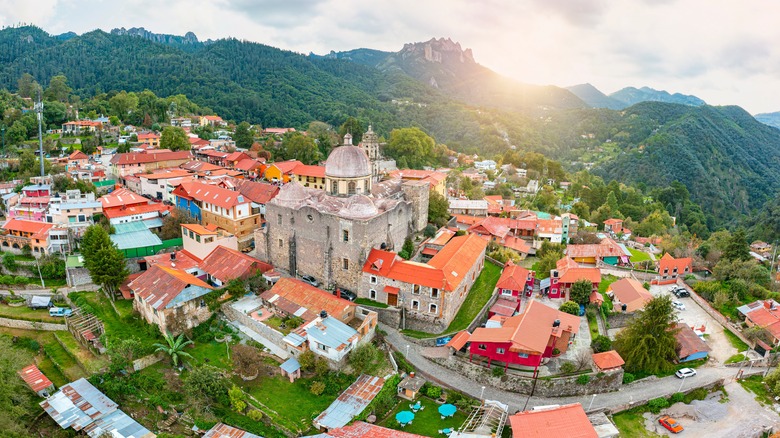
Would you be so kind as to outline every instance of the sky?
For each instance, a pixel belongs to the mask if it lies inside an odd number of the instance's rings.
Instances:
[[[117,27],[143,27],[153,32],[182,35],[191,30],[202,40],[235,37],[302,53],[324,53],[364,47],[397,52],[406,43],[448,37],[473,51],[475,60],[494,71],[526,83],[566,86],[589,82],[607,94],[628,86],[644,86],[698,96],[713,105],[739,105],[752,113],[780,111],[780,2],[773,0],[432,0],[367,1],[363,0],[209,0],[0,0],[0,26],[34,24],[53,34],[73,31],[79,34],[99,28],[108,31]]]

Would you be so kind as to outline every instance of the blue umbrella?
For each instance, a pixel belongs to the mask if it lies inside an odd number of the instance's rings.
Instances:
[[[402,411],[398,413],[397,413],[395,418],[399,423],[403,424],[407,424],[413,420],[414,418],[414,414],[410,411]]]
[[[447,417],[453,416],[457,409],[455,405],[451,404],[444,404],[439,407],[438,410],[441,415]]]

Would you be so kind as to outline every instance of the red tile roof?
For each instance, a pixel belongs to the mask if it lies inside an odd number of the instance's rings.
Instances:
[[[266,183],[251,181],[243,179],[233,179],[231,181],[235,186],[239,192],[252,202],[259,204],[266,204],[276,196],[279,192],[280,188],[275,185]]]
[[[148,204],[149,200],[141,196],[130,190],[124,188],[120,188],[100,198],[103,209],[108,209],[118,207]]]
[[[676,259],[668,253],[666,253],[661,257],[659,264],[659,272],[663,276],[664,269],[668,269],[668,273],[672,273],[674,270],[674,268],[677,268],[677,273],[682,274],[686,272],[685,270],[686,266],[688,268],[687,272],[691,273],[692,265],[692,258],[682,258]]]
[[[110,219],[121,217],[136,215],[153,212],[157,212],[161,213],[167,211],[172,211],[174,207],[158,203],[149,203],[151,204],[137,205],[124,208],[116,208],[103,211],[105,216]]]
[[[220,151],[212,150],[207,150],[199,152],[200,155],[205,155],[211,157],[222,158],[226,158],[229,154],[230,153]]]
[[[383,292],[389,294],[394,295],[398,295],[399,291],[400,293],[400,288],[387,285],[387,286],[384,287]]]
[[[203,438],[260,438],[259,436],[242,430],[231,426],[226,425],[222,423],[218,423],[206,432]]]
[[[6,230],[32,234],[43,235],[49,231],[55,225],[48,223],[11,218],[1,227]]]
[[[507,236],[502,240],[501,244],[507,248],[511,249],[520,253],[528,254],[532,251],[532,247],[530,243],[521,238],[511,236]]]
[[[301,163],[292,169],[291,173],[302,176],[307,176],[325,178],[325,166],[310,165],[306,165]]]
[[[301,316],[305,321],[310,321],[316,318],[323,309],[331,316],[343,321],[351,319],[347,314],[354,316],[357,305],[347,300],[343,299],[296,279],[283,277],[279,279],[273,287],[260,295],[263,300],[279,307],[279,303],[286,302],[287,306],[293,305],[284,310],[290,313],[294,313],[295,309],[306,308],[306,312]]]
[[[141,164],[150,163],[173,160],[183,160],[190,159],[192,156],[190,151],[175,151],[173,152],[160,152],[138,153],[133,152],[117,154],[111,158],[111,164],[116,165]]]
[[[351,425],[329,430],[323,437],[336,438],[422,438],[425,436],[405,432],[391,429],[359,421]]]
[[[568,245],[566,249],[566,254],[572,258],[591,257],[595,258],[614,257],[620,257],[626,255],[622,248],[613,240],[605,237],[599,244],[576,244]]]
[[[597,368],[602,371],[618,368],[624,365],[625,363],[621,356],[614,350],[610,350],[605,352],[593,354],[592,359]]]
[[[590,281],[591,283],[598,284],[601,280],[600,270],[597,268],[582,268],[573,260],[567,256],[557,262],[556,267],[560,276],[559,282],[564,283],[571,284],[583,279]]]
[[[469,341],[471,335],[468,331],[464,330],[459,332],[451,338],[445,346],[450,347],[457,351],[464,347]]]
[[[505,264],[500,277],[496,285],[497,288],[502,289],[524,291],[526,285],[531,273],[528,269],[516,265],[510,260]]]
[[[157,265],[153,265],[140,276],[130,283],[128,286],[135,294],[137,298],[139,297],[150,304],[152,308],[159,310],[163,309],[180,294],[183,290],[189,286],[196,286],[208,289],[213,289],[213,287],[194,276],[183,271],[174,268]]]
[[[522,314],[506,318],[501,328],[476,328],[471,336],[470,342],[511,343],[510,351],[541,355],[546,349],[551,337],[560,337],[563,332],[577,333],[580,325],[580,318],[547,306],[543,303],[531,300]],[[557,320],[561,321],[559,328],[554,328],[553,323]]]
[[[467,235],[463,236],[457,236],[450,240],[427,264],[433,267],[442,270],[448,286],[447,290],[453,290],[457,289],[466,274],[472,267],[483,259],[487,244],[484,240],[472,235]]]
[[[279,169],[282,174],[287,174],[292,173],[297,166],[303,164],[299,161],[295,160],[291,160],[287,161],[284,161],[272,163],[271,165]]]
[[[180,168],[188,170],[196,171],[196,172],[220,170],[225,169],[223,167],[202,161],[196,160],[191,160],[179,166]]]
[[[623,221],[624,220],[620,219],[611,218],[606,220],[603,223],[606,225],[614,226],[617,225],[622,225]]]
[[[675,337],[678,344],[678,358],[683,359],[693,354],[701,352],[707,352],[711,351],[710,347],[698,336],[690,326],[678,323],[674,326],[677,330]]]
[[[767,309],[766,307],[762,307],[749,312],[745,317],[756,326],[764,328],[777,339],[780,339],[780,312],[776,309]]]
[[[236,163],[234,167],[238,170],[245,171],[250,171],[262,167],[263,163],[261,161],[250,158],[245,158]]]
[[[168,252],[150,256],[145,256],[144,260],[147,264],[147,268],[153,265],[157,265],[169,267],[185,271],[198,267],[201,261],[190,253],[183,250],[168,253]],[[171,260],[171,254],[174,254],[175,258]]]
[[[629,304],[635,302],[639,309],[643,308],[645,304],[654,298],[648,290],[644,288],[642,283],[632,278],[623,278],[612,283],[609,288],[621,303]]]
[[[272,266],[259,260],[235,250],[219,245],[206,256],[200,265],[200,268],[214,278],[218,279],[224,283],[237,278],[246,278],[258,271],[262,272],[266,272],[272,269]]]
[[[20,376],[31,389],[36,393],[53,385],[51,381],[41,372],[35,364],[32,364],[17,372]]]
[[[207,184],[197,181],[191,182],[184,182],[175,189],[173,194],[179,196],[183,194],[192,199],[202,202],[211,204],[228,210],[238,205],[251,202],[239,192],[219,187],[211,184]]]
[[[514,438],[547,438],[551,437],[568,438],[595,438],[599,436],[590,422],[581,404],[577,403],[553,408],[521,412],[509,417],[512,431]]]
[[[227,155],[225,158],[226,161],[236,162],[237,161],[241,161],[242,159],[246,159],[250,158],[246,153],[238,151],[236,151]]]
[[[80,150],[76,150],[76,151],[69,155],[68,160],[84,160],[89,158],[85,153]]]
[[[471,226],[483,220],[485,218],[481,217],[477,217],[473,216],[465,215],[454,214],[453,217],[455,217],[457,223]]]

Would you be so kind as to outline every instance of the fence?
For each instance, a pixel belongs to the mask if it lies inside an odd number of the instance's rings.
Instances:
[[[144,257],[157,254],[162,250],[173,247],[182,246],[183,238],[179,238],[162,241],[162,245],[156,245],[144,247],[123,249],[121,250],[126,258],[135,258]]]
[[[691,300],[692,299],[708,314],[725,328],[730,330],[735,335],[748,345],[753,345],[753,343],[746,338],[741,332],[738,327],[731,322],[719,312],[710,305],[710,303],[697,294],[692,288],[685,283],[678,281],[677,284],[680,285],[689,291]]]

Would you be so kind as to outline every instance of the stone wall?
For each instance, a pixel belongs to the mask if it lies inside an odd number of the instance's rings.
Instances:
[[[612,329],[621,328],[627,326],[629,322],[639,315],[635,312],[631,313],[614,313],[610,314],[607,318],[607,322],[609,323],[609,328]]]
[[[470,363],[466,360],[450,357],[445,359],[437,358],[429,359],[462,375],[471,380],[503,390],[525,394],[530,394],[533,389],[534,395],[544,397],[553,397],[576,396],[615,391],[620,389],[624,373],[622,369],[604,373],[589,373],[590,381],[584,385],[577,383],[579,375],[566,377],[552,378],[546,377],[536,379],[536,387],[534,391],[534,379],[530,376],[522,376],[511,371],[502,377],[494,377],[490,369],[479,365]]]
[[[69,287],[76,287],[92,283],[91,276],[86,268],[67,268],[66,273],[67,283]]]
[[[138,359],[134,360],[132,364],[134,370],[139,371],[145,368],[160,362],[164,357],[160,354],[151,354]]]
[[[283,341],[284,334],[272,328],[253,319],[249,315],[237,310],[230,305],[232,303],[226,303],[221,306],[222,311],[227,319],[239,322],[239,323],[256,332],[282,349],[288,351],[291,355],[296,356],[301,352],[293,348],[287,348],[290,346]]]
[[[5,327],[29,330],[42,330],[51,331],[68,330],[65,324],[26,321],[7,318],[0,318],[0,326]]]

